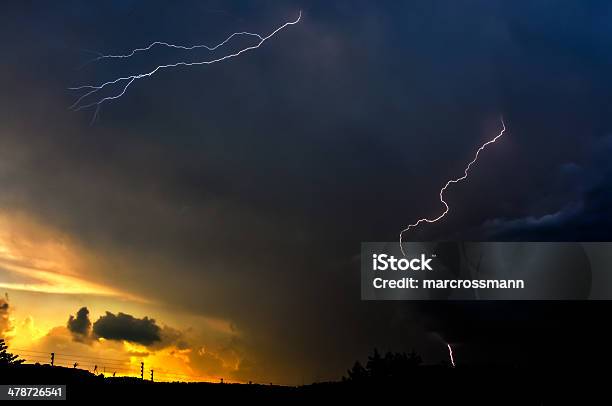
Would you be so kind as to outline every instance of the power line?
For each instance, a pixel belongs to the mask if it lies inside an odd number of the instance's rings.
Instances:
[[[68,357],[56,354],[56,358],[73,361],[79,361],[83,360],[89,362],[93,362],[97,360],[93,359],[86,358],[72,357]],[[101,359],[99,360],[103,362],[99,362],[101,365],[101,363],[105,363],[107,365],[125,365],[129,362],[126,361],[122,362],[114,362],[116,361],[108,362],[104,361],[106,360]]]
[[[57,366],[87,370],[92,368],[99,372],[103,369],[105,374],[114,373],[118,373],[125,376],[130,375],[139,376],[141,372],[130,367],[130,361],[99,357],[89,356],[82,356],[58,353],[55,353],[54,365]],[[158,381],[166,380],[176,382],[194,381],[198,382],[213,383],[210,376],[206,377],[181,373],[176,373],[163,369],[155,369],[155,375],[159,378]],[[17,354],[27,362],[40,363],[39,361],[46,361],[45,364],[51,364],[51,352],[21,349],[15,349],[13,351],[30,354]],[[100,362],[95,361],[100,359]]]
[[[127,360],[121,360],[102,357],[87,356],[81,355],[64,354],[55,352],[55,355],[58,356],[74,357],[81,358],[98,359],[112,361],[124,362]],[[15,351],[28,352],[44,354],[50,354],[50,352],[46,351],[40,351],[21,349],[14,348],[13,350]]]
[[[70,358],[63,356],[57,356],[57,353],[53,364],[59,366],[69,366],[74,367],[74,362],[79,366],[90,368],[89,367],[105,369],[132,373],[137,373],[134,369],[129,369],[129,363],[123,362],[118,364],[110,362],[96,362],[93,357],[89,359],[84,357],[74,357]],[[46,353],[40,351],[28,350],[20,350],[34,353],[36,354],[17,354],[26,361],[34,363],[42,363],[43,360],[45,364],[50,364],[50,356],[41,355]],[[104,359],[95,357],[97,359]]]
[[[54,358],[59,362],[62,361],[70,362],[74,361],[79,362],[85,364],[97,365],[101,366],[116,367],[128,366],[130,364],[127,362],[118,363],[114,362],[107,362],[103,361],[101,362],[97,362],[94,360],[83,358],[76,358],[78,357],[70,358],[56,355]],[[18,354],[21,358],[38,359],[49,360],[50,356],[27,354]]]

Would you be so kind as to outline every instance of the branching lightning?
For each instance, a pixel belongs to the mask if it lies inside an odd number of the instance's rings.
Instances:
[[[481,145],[476,152],[473,160],[465,167],[463,176],[458,178],[449,180],[441,189],[439,193],[439,200],[444,206],[444,211],[438,216],[434,218],[421,218],[414,223],[409,225],[399,233],[399,238],[400,250],[404,256],[406,256],[402,246],[403,238],[403,234],[411,229],[416,227],[423,223],[433,223],[442,219],[449,211],[449,207],[447,203],[444,199],[444,193],[448,187],[452,184],[458,183],[468,178],[468,173],[471,168],[478,160],[480,152],[484,150],[487,146],[496,142],[505,133],[506,127],[502,116],[500,119],[502,125],[502,129],[497,136]],[[451,351],[451,359],[452,357],[452,350],[448,349]]]
[[[133,49],[130,53],[114,55],[105,55],[101,54],[90,62],[94,62],[106,59],[124,59],[129,58],[139,53],[148,51],[157,46],[161,46],[175,49],[186,50],[205,49],[209,51],[214,51],[229,43],[233,38],[244,36],[252,37],[258,39],[255,44],[245,47],[224,56],[206,60],[191,62],[181,61],[157,66],[149,72],[139,73],[121,77],[96,85],[86,85],[68,88],[69,90],[78,91],[86,91],[70,106],[70,110],[77,111],[90,108],[95,108],[93,120],[97,117],[99,110],[103,103],[120,98],[125,94],[130,86],[136,81],[150,77],[165,69],[173,68],[215,64],[238,56],[249,51],[257,49],[283,29],[289,26],[294,25],[300,22],[303,13],[300,11],[296,19],[285,23],[277,28],[269,34],[265,36],[258,34],[244,31],[233,33],[223,41],[214,46],[202,45],[190,45],[192,46],[179,45],[158,41],[153,42],[145,47]],[[119,89],[116,93],[109,96],[102,97],[97,100],[86,102],[86,99],[96,96],[99,92],[114,85],[119,85]]]
[[[244,36],[250,36],[258,38],[260,42],[265,40],[260,34],[247,32],[246,31],[233,33],[227,38],[218,44],[213,46],[204,45],[204,44],[188,46],[168,43],[167,42],[157,41],[153,42],[147,46],[142,48],[137,48],[133,50],[128,54],[108,55],[101,54],[89,62],[95,62],[104,59],[125,59],[134,56],[138,53],[147,51],[157,46],[161,46],[175,49],[186,50],[205,49],[209,51],[214,51],[226,44],[235,37]]]
[[[452,349],[451,345],[447,343],[448,350],[449,352],[449,356],[451,363],[451,364],[454,369],[455,365],[454,358]]]

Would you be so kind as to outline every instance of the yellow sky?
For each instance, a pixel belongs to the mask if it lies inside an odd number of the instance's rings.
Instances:
[[[97,274],[88,270],[101,267],[94,259],[96,255],[86,250],[69,237],[22,214],[0,212],[0,290],[8,295],[9,311],[8,316],[9,326],[1,334],[8,340],[10,348],[32,362],[46,362],[51,352],[56,353],[56,364],[71,365],[77,361],[80,368],[92,370],[96,365],[99,372],[121,375],[139,375],[141,361],[145,363],[145,376],[149,377],[149,370],[154,368],[156,380],[199,380],[218,381],[221,377],[227,382],[236,381],[235,374],[240,368],[242,354],[229,344],[240,335],[229,321],[168,310],[163,304],[144,300],[131,292],[91,279]],[[68,317],[75,314],[82,306],[89,309],[92,323],[107,312],[131,314],[136,318],[153,317],[159,326],[180,338],[166,345],[146,346],[130,342],[92,337],[84,342],[76,340],[66,326]]]

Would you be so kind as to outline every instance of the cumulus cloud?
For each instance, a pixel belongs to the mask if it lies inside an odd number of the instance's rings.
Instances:
[[[81,307],[75,315],[70,315],[66,326],[74,341],[85,343],[89,343],[100,338],[113,341],[125,341],[145,346],[154,351],[173,346],[180,350],[185,350],[191,348],[184,331],[165,325],[158,325],[155,319],[147,317],[140,318],[121,312],[115,313],[107,312],[92,324],[88,307]]]
[[[100,317],[93,325],[93,333],[98,337],[104,338],[109,340],[126,341],[148,346],[162,341],[161,335],[162,329],[157,325],[155,320],[146,316],[142,319],[136,318],[134,316],[120,312],[116,314],[107,311],[105,315]]]
[[[89,318],[89,311],[87,307],[83,307],[77,311],[76,316],[70,315],[67,325],[68,330],[72,333],[73,339],[76,341],[85,341],[89,339],[91,331],[92,324]]]

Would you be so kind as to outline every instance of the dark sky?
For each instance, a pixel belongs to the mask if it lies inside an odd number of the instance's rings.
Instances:
[[[118,0],[99,2],[61,1],[12,1],[0,5],[1,62],[0,67],[0,206],[4,210],[21,210],[66,232],[97,252],[126,259],[135,266],[114,268],[95,276],[165,302],[169,307],[231,320],[244,334],[249,347],[279,375],[331,378],[375,347],[400,351],[415,347],[432,363],[445,358],[444,340],[455,342],[464,357],[475,362],[497,357],[486,343],[516,343],[503,359],[540,351],[551,335],[593,337],[600,304],[475,303],[425,304],[360,302],[358,250],[362,241],[392,241],[407,223],[439,212],[438,191],[447,179],[461,173],[477,146],[497,133],[501,114],[508,128],[507,138],[483,154],[469,181],[447,194],[453,211],[439,224],[423,227],[408,239],[610,240],[611,185],[612,3],[604,1],[383,1],[251,2]],[[220,64],[171,70],[135,83],[124,97],[103,106],[99,120],[90,125],[92,111],[69,111],[76,94],[67,87],[108,80],[178,54],[158,54],[125,62],[105,61],[79,68],[93,55],[84,50],[121,53],[156,40],[190,44],[218,42],[232,32],[243,30],[267,33],[303,10],[303,18],[255,51]],[[580,316],[586,307],[593,320]]]

